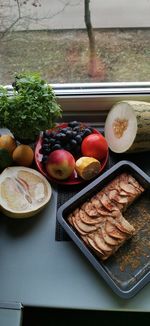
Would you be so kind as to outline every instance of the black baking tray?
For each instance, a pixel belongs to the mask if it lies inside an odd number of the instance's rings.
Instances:
[[[136,165],[129,161],[121,161],[100,176],[71,198],[58,209],[57,215],[57,219],[63,228],[80,250],[90,262],[100,275],[107,283],[116,294],[123,298],[127,299],[133,296],[148,283],[150,282],[150,222],[149,224],[150,216],[150,177],[145,173]],[[68,216],[72,211],[99,191],[118,175],[123,172],[129,172],[145,189],[145,191],[137,201],[130,206],[124,214],[125,218],[131,222],[137,231],[134,237],[126,242],[114,255],[104,262],[100,261],[98,257],[87,247],[78,234],[69,223],[67,220]]]

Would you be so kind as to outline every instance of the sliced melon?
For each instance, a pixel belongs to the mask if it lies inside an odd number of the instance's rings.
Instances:
[[[141,101],[122,101],[115,104],[110,111],[106,119],[105,126],[105,137],[108,143],[109,148],[114,152],[117,153],[132,152],[130,153],[137,152],[146,151],[150,150],[150,103]]]
[[[40,173],[34,169],[28,168],[21,166],[8,167],[1,173],[0,178],[0,205],[2,212],[6,215],[10,217],[17,218],[26,218],[34,215],[41,211],[49,201],[51,197],[52,190],[50,185],[46,178]]]

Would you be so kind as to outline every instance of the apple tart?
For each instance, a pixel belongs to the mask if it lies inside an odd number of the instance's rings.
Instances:
[[[140,184],[131,174],[127,173],[122,173],[113,180],[91,198],[73,211],[68,217],[68,221],[77,232],[88,247],[93,250],[98,257],[102,260],[105,260],[116,252],[120,246],[121,246],[130,238],[134,235],[135,231],[134,227],[124,218],[123,213],[144,191],[144,189]]]

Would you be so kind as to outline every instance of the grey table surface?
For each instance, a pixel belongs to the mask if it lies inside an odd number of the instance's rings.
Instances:
[[[1,308],[0,306],[0,325],[3,326],[21,326],[22,320],[22,311],[20,309],[8,308],[3,308],[5,307]]]
[[[57,192],[53,189],[51,201],[45,209],[38,215],[32,218],[24,220],[17,220],[8,218],[2,215],[0,217],[0,302],[16,302],[20,303],[24,306],[32,306],[81,309],[101,310],[122,311],[139,311],[150,312],[150,302],[149,298],[150,290],[150,284],[146,285],[136,296],[130,299],[123,299],[114,294],[110,288],[71,241],[55,241],[56,215],[56,210]],[[149,162],[147,158],[146,162],[145,171],[149,172]],[[143,156],[141,156],[141,162],[143,162]]]

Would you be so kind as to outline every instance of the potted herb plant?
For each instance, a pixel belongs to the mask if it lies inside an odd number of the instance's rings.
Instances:
[[[34,142],[36,138],[40,133],[42,131],[52,128],[55,124],[57,118],[61,117],[61,109],[59,105],[56,100],[54,92],[51,86],[44,81],[38,74],[24,74],[16,75],[13,85],[13,93],[10,97],[7,89],[3,87],[0,88],[0,128],[7,128],[11,131],[15,138],[21,140],[21,142],[27,142],[27,140]]]

